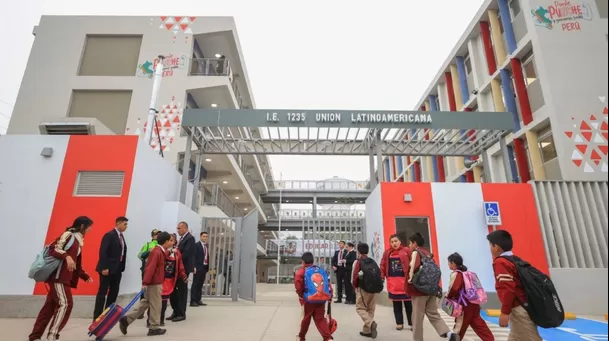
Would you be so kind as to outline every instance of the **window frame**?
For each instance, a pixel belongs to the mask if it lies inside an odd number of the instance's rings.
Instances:
[[[529,78],[527,74],[526,68],[529,64],[533,63],[532,65],[534,69],[535,73],[535,80],[539,79],[538,75],[538,71],[537,66],[535,60],[535,56],[533,50],[530,51],[530,52],[525,55],[522,59],[522,70],[527,88],[533,82],[529,83]]]
[[[469,53],[466,53],[464,57],[463,56],[464,63],[464,67],[466,72],[466,76],[472,75],[473,71],[472,61]],[[468,66],[469,63],[469,68]]]
[[[512,22],[514,21],[515,17],[521,13],[522,13],[522,8],[519,0],[508,0],[508,6],[510,14],[510,18]],[[512,5],[517,2],[517,6],[518,12],[514,12],[514,8]]]
[[[544,157],[544,153],[542,143],[542,141],[548,138],[551,138],[552,142],[552,146],[553,144],[556,151],[555,142],[553,138],[553,133],[551,127],[548,127],[538,131],[537,142],[538,140],[538,147],[540,151],[541,160],[544,165],[548,162],[549,162],[558,158],[558,154],[559,153],[555,152],[555,157],[548,160],[547,161]]]

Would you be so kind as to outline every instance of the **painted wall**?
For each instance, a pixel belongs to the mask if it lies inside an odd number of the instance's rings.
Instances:
[[[0,295],[31,295],[34,289],[34,282],[27,277],[27,270],[44,244],[48,227],[69,141],[69,136],[37,136],[9,135],[0,137],[0,227],[6,242],[4,247],[6,255],[21,255],[17,257],[11,257],[9,261],[0,262],[0,274],[16,273],[18,276],[2,276],[0,283]],[[40,153],[44,147],[53,147],[53,155],[49,158],[42,157]]]
[[[370,194],[366,200],[365,204],[366,234],[366,240],[369,245],[371,250],[370,255],[372,257],[380,264],[380,260],[384,249],[385,242],[382,211],[381,194],[382,185],[378,185]]]
[[[581,8],[583,18],[568,20],[562,20],[574,15],[572,14],[560,17],[556,12],[565,10],[564,3],[551,0],[522,0],[523,13],[528,13],[525,21],[531,38],[536,60],[536,65],[545,101],[549,107],[550,117],[558,159],[563,180],[607,180],[607,118],[606,113],[608,89],[609,57],[607,46],[607,21],[599,19],[599,14],[595,2],[582,0],[567,2],[570,8]],[[600,127],[604,122],[605,128]]]

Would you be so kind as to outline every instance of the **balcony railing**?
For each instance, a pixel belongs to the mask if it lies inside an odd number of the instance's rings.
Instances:
[[[317,218],[365,218],[365,210],[343,210],[329,209],[327,210],[317,210]],[[282,209],[279,214],[281,218],[286,220],[295,219],[297,220],[305,218],[313,218],[313,209]]]
[[[221,188],[218,184],[208,183],[201,183],[200,187],[201,203],[202,205],[213,206],[217,206],[221,210],[229,217],[242,217],[245,215],[243,213],[230,198]]]
[[[335,180],[325,180],[317,181],[299,180],[277,181],[273,181],[269,188],[278,189],[301,190],[326,190],[330,191],[335,190],[361,191],[368,190],[368,181],[354,181],[339,179]]]
[[[244,108],[244,104],[243,98],[240,93],[240,90],[232,71],[229,60],[222,58],[191,58],[190,71],[190,76],[221,76],[228,77],[235,95],[239,108]]]
[[[239,155],[236,158],[237,162],[242,173],[246,181],[254,194],[254,195],[256,199],[259,203],[262,203],[259,192],[256,188],[255,186],[255,182],[246,165],[243,159],[243,156]]]

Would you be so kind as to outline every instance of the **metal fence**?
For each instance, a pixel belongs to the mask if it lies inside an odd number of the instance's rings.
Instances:
[[[231,297],[231,284],[233,277],[232,269],[233,271],[235,248],[235,236],[236,222],[232,219],[228,218],[224,219],[208,218],[203,218],[203,231],[208,232],[209,238],[208,244],[209,248],[209,270],[203,288],[203,296],[210,297]]]
[[[536,200],[538,213],[545,245],[547,259],[551,268],[608,268],[608,191],[607,182],[580,182],[558,181],[545,181],[543,182],[531,182]]]

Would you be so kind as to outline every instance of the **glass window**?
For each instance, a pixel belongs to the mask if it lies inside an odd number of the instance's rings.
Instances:
[[[512,21],[513,21],[516,16],[521,12],[520,2],[519,1],[521,0],[510,0],[509,3],[510,13]]]
[[[468,75],[470,75],[472,71],[472,66],[471,59],[468,53],[464,58],[464,61],[466,73]]]
[[[438,95],[435,100],[436,102],[436,107],[438,111],[441,111],[442,109],[440,105],[440,96]]]
[[[545,163],[554,159],[557,158],[557,154],[551,130],[551,128],[547,128],[547,130],[540,132],[538,136],[538,140],[542,158],[542,162]]]
[[[536,69],[534,56],[532,51],[524,57],[522,65],[523,65],[523,72],[527,86],[533,83],[538,78]]]

